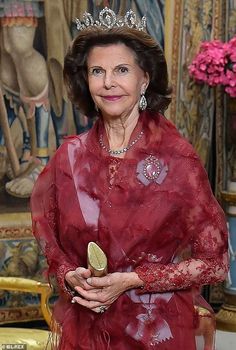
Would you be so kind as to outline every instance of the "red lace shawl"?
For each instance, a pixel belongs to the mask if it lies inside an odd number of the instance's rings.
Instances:
[[[106,151],[101,149],[98,140],[104,129],[102,121],[98,121],[90,131],[82,135],[70,138],[59,148],[38,179],[31,198],[33,231],[47,258],[50,273],[55,274],[61,289],[61,294],[54,311],[54,316],[62,327],[62,336],[59,348],[64,350],[81,349],[100,350],[161,349],[196,349],[194,329],[196,325],[194,305],[201,301],[196,292],[197,288],[205,284],[215,283],[224,280],[228,267],[227,244],[227,232],[224,214],[211,192],[206,172],[191,145],[179,134],[174,126],[162,116],[143,112],[131,137],[132,141],[143,129],[144,135],[126,154],[124,159],[119,159],[109,156]],[[104,314],[97,314],[77,304],[72,304],[64,286],[64,276],[67,271],[87,265],[86,250],[89,241],[96,241],[107,254],[109,263],[109,272],[120,271],[136,271],[145,284],[144,289],[126,291]],[[160,160],[167,171],[160,181],[142,181],[142,163],[150,155]]]

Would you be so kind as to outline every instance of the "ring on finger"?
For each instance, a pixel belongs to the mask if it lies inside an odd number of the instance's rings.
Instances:
[[[104,313],[107,309],[105,306],[101,306],[99,307],[100,313]]]

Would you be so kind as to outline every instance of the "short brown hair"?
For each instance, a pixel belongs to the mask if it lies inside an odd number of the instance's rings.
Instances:
[[[95,27],[91,27],[81,31],[73,41],[65,57],[64,66],[64,77],[70,99],[86,116],[93,117],[98,114],[95,109],[95,105],[90,94],[87,79],[87,59],[90,49],[96,46],[102,46],[121,43],[132,49],[136,56],[138,64],[143,71],[148,73],[150,78],[150,82],[145,94],[149,110],[156,112],[163,112],[168,106],[171,100],[169,96],[171,92],[168,83],[168,76],[166,60],[162,49],[158,43],[149,35],[145,32],[123,26],[110,29],[104,29]]]

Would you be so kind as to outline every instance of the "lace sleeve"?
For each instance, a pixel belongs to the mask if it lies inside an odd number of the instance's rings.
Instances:
[[[159,263],[146,263],[136,268],[135,271],[144,282],[144,287],[142,292],[149,291],[163,292],[166,291],[184,289],[193,286],[199,286],[216,283],[224,280],[228,269],[227,232],[225,217],[223,212],[213,195],[208,180],[207,175],[200,162],[196,157],[190,161],[191,165],[188,171],[188,177],[186,187],[188,190],[188,195],[183,195],[183,211],[182,213],[185,217],[186,227],[183,229],[190,238],[189,241],[191,249],[191,254],[189,259],[175,263],[170,263],[166,265]]]
[[[76,266],[68,258],[65,254],[58,238],[57,215],[58,215],[57,200],[56,191],[57,193],[56,174],[56,162],[57,156],[55,155],[53,159],[49,162],[40,175],[34,187],[31,197],[31,203],[32,227],[33,233],[47,259],[48,265],[48,276],[55,275],[57,279],[59,286],[63,292],[70,296],[70,294],[65,284],[64,277],[67,272],[76,269]]]

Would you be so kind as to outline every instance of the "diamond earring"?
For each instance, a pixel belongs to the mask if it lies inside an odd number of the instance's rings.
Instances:
[[[139,103],[139,107],[141,111],[142,109],[142,111],[146,109],[147,107],[147,101],[145,96],[145,92],[142,92],[141,95]]]

